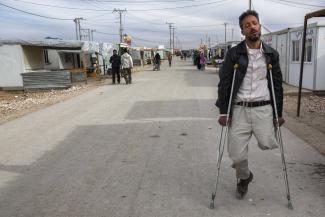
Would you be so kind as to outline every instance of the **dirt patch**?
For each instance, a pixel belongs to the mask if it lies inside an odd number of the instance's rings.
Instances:
[[[297,103],[298,97],[296,96],[285,96],[284,99],[284,111],[285,111],[287,115],[300,121],[322,132],[323,133],[325,133],[325,97],[323,96],[318,96],[309,94],[301,98],[300,117],[296,117],[297,113]]]
[[[322,154],[325,155],[325,96],[317,96],[309,93],[304,95],[303,95],[301,99],[300,115],[301,116],[297,117],[297,104],[298,96],[289,94],[284,96],[284,115],[286,122],[284,126],[300,138],[306,142]]]

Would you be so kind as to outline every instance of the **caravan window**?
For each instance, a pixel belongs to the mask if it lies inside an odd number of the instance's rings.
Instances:
[[[44,56],[44,60],[46,64],[50,64],[48,53],[48,50],[46,49],[43,50]]]
[[[292,41],[292,62],[299,62],[299,50],[300,40],[296,40]]]
[[[304,62],[313,62],[311,61],[312,57],[312,39],[310,38],[308,39],[306,39],[305,50]]]

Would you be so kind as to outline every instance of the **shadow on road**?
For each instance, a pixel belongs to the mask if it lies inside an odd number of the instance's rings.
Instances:
[[[215,100],[202,99],[198,100],[180,100],[158,101],[140,101],[135,103],[127,115],[127,119],[136,120],[134,119],[157,118],[177,118],[184,117],[207,118],[216,118],[217,114],[217,109],[214,104]]]
[[[1,216],[151,216],[155,213],[169,213],[172,209],[175,213],[179,208],[186,208],[196,212],[190,204],[199,205],[208,212],[208,199],[213,183],[213,173],[215,164],[211,164],[216,153],[207,152],[209,137],[215,137],[212,121],[209,128],[206,121],[197,121],[173,121],[166,123],[159,122],[147,123],[133,123],[78,127],[63,141],[53,150],[49,152],[36,162],[28,167],[20,176],[1,192],[0,206]],[[8,168],[0,167],[4,169],[17,171],[14,167]],[[200,141],[196,138],[207,138]],[[154,216],[169,216],[163,214]]]

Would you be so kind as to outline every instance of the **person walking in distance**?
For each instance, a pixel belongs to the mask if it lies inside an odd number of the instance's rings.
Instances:
[[[200,70],[204,71],[205,70],[206,58],[204,54],[204,51],[201,51],[200,56],[199,63],[200,61]]]
[[[232,167],[236,170],[237,184],[236,197],[241,200],[246,194],[248,189],[248,184],[253,180],[253,174],[249,168],[248,163],[248,146],[250,138],[254,135],[257,140],[259,148],[263,150],[267,150],[277,148],[278,144],[275,135],[275,126],[280,126],[285,122],[282,116],[283,104],[283,98],[282,75],[279,63],[279,56],[278,52],[269,46],[260,39],[261,33],[261,27],[258,13],[253,10],[248,10],[240,15],[239,22],[242,34],[245,36],[245,40],[229,50],[226,54],[225,60],[221,67],[219,74],[220,80],[218,86],[218,99],[216,103],[220,110],[219,124],[223,126],[229,126],[228,137],[228,153],[233,162]],[[274,85],[276,107],[273,103],[271,81]],[[235,76],[234,80],[232,100],[233,101],[229,102],[233,78]],[[230,103],[230,108],[229,119],[227,119],[227,108]],[[277,109],[278,117],[278,123],[275,117],[275,106]],[[272,66],[272,70],[268,70],[268,66]],[[271,79],[270,73],[272,73],[273,81]]]
[[[172,63],[172,56],[170,52],[169,51],[168,56],[169,67],[171,67]]]
[[[133,61],[131,56],[128,52],[127,49],[123,49],[123,55],[121,57],[121,61],[122,73],[123,73],[126,84],[131,84],[132,82],[131,69],[132,71],[133,65]]]
[[[110,58],[110,60],[109,60],[112,66],[112,83],[115,84],[116,78],[117,76],[117,81],[120,85],[120,69],[121,61],[120,57],[117,53],[117,50],[113,50],[113,54]]]
[[[154,57],[154,63],[155,67],[153,68],[157,68],[155,69],[160,70],[160,66],[161,60],[160,54],[157,52]]]

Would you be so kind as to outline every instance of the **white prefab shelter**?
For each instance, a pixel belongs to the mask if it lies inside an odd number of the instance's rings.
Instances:
[[[0,87],[6,87],[15,89],[24,87],[23,86],[23,82],[20,73],[24,72],[25,68],[23,50],[22,46],[18,45],[0,45],[0,59],[1,63],[0,72]]]
[[[307,26],[305,51],[304,68],[304,74],[302,82],[302,88],[309,89],[315,91],[325,91],[325,27],[325,23],[321,23],[313,23]],[[295,86],[299,86],[300,71],[300,66],[302,45],[303,27],[292,29],[289,32],[289,54],[290,52],[288,63],[289,61],[289,78],[288,83]]]
[[[294,86],[299,86],[301,56],[302,46],[303,26],[295,28],[282,30],[277,32],[273,32],[262,36],[262,40],[277,50],[280,56],[280,65],[283,75],[283,80],[287,83]],[[307,25],[304,66],[304,74],[302,84],[302,88],[308,89],[314,91],[325,91],[325,22],[316,22]]]
[[[81,49],[82,43],[75,41],[50,40],[40,41],[26,41],[22,40],[14,41],[8,40],[0,41],[0,61],[1,65],[0,70],[0,88],[9,89],[23,89],[24,87],[22,75],[23,73],[27,73],[39,71],[40,72],[43,70],[60,69],[60,63],[55,64],[52,68],[46,61],[47,54],[45,54],[45,50],[50,49],[65,49],[70,50]]]
[[[0,88],[7,89],[21,89],[25,88],[24,81],[25,81],[24,76],[32,72],[39,78],[47,73],[55,76],[54,71],[56,71],[59,75],[63,71],[67,71],[71,76],[71,81],[84,79],[86,77],[84,69],[93,67],[94,62],[98,63],[97,67],[101,68],[101,72],[104,73],[103,60],[107,61],[112,52],[112,44],[106,43],[71,41],[55,40],[33,41],[25,41],[21,40],[17,41],[4,40],[0,42],[0,61],[1,65],[0,70]],[[83,75],[81,79],[73,79],[81,76],[79,74]],[[58,76],[56,79],[60,79]]]
[[[289,83],[288,61],[289,41],[289,35],[288,33],[290,29],[288,28],[283,30],[282,30],[263,35],[262,40],[267,44],[275,49],[279,52],[279,56],[280,66],[283,76],[283,80],[284,82]]]

